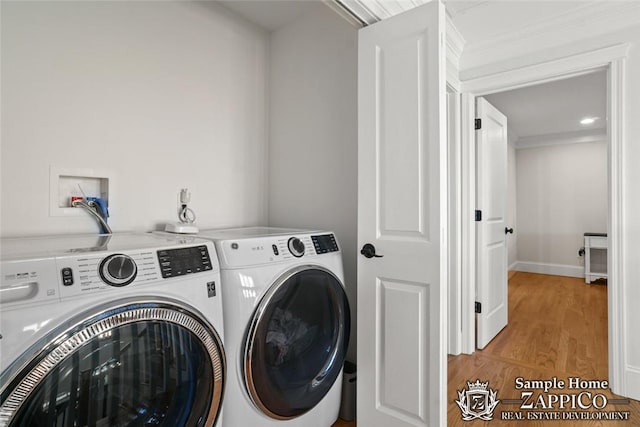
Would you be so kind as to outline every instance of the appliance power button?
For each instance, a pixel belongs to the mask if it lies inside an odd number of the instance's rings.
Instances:
[[[67,267],[61,269],[62,282],[64,286],[70,286],[74,284],[73,276],[73,272],[71,268]]]

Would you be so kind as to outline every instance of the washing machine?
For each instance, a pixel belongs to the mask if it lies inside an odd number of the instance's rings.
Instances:
[[[340,402],[342,370],[349,339],[350,323],[349,305],[344,288],[341,252],[335,235],[330,232],[254,227],[237,229],[201,231],[199,237],[214,240],[220,261],[225,327],[225,344],[229,369],[227,392],[224,405],[224,427],[330,427],[338,417]]]
[[[0,426],[148,426],[183,427],[221,425],[220,419],[225,385],[226,364],[223,343],[223,321],[219,268],[215,247],[210,241],[195,238],[144,234],[113,234],[0,240]]]

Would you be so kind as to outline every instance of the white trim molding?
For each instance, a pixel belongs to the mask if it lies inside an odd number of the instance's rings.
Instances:
[[[613,58],[608,66],[608,104],[607,108],[610,124],[608,128],[609,143],[608,150],[609,197],[608,230],[609,235],[607,256],[608,268],[608,333],[609,355],[609,376],[612,392],[625,396],[629,396],[630,390],[626,381],[627,353],[628,326],[626,322],[625,289],[626,284],[623,280],[623,263],[625,259],[624,246],[625,227],[623,214],[624,210],[623,186],[624,166],[624,111],[626,87],[626,55]],[[636,390],[635,395],[640,394],[640,390]]]
[[[512,270],[531,273],[553,275],[570,277],[583,278],[585,277],[584,272],[584,267],[580,266],[557,264],[532,262],[520,261],[513,264]]]
[[[455,26],[448,15],[446,17],[446,62],[447,82],[458,92],[460,92],[460,81],[459,77],[460,59],[466,42],[462,35]]]
[[[532,45],[541,51],[558,46],[558,39],[566,44],[583,39],[585,35],[585,28],[590,28],[589,37],[595,37],[618,31],[624,28],[637,25],[640,8],[640,2],[634,1],[592,1],[590,2],[575,2],[576,6],[554,16],[545,18],[524,26],[517,30],[510,30],[476,42],[470,42],[465,48],[465,55],[462,68],[471,71],[470,66],[477,68],[497,61],[496,51],[502,57],[515,57]]]
[[[368,25],[390,17],[430,2],[432,0],[331,0],[338,4],[343,8],[349,10],[349,12],[359,20]]]
[[[477,96],[481,96],[558,80],[590,73],[598,69],[608,67],[613,61],[626,58],[631,44],[625,43],[576,55],[498,73],[462,82],[461,88],[463,92],[470,92]]]
[[[550,134],[530,136],[518,138],[514,144],[513,144],[516,149],[525,149],[559,145],[571,144],[605,142],[609,139],[605,129],[596,130],[583,130]]]
[[[607,69],[608,90],[607,97],[607,110],[609,119],[608,140],[608,171],[609,193],[608,222],[607,230],[609,239],[608,262],[608,276],[609,378],[612,392],[624,396],[629,396],[632,391],[635,396],[640,395],[640,386],[632,385],[629,380],[637,377],[627,364],[627,345],[629,326],[626,321],[628,306],[625,302],[625,287],[634,285],[623,282],[624,263],[626,258],[624,240],[625,234],[623,189],[624,164],[623,160],[624,134],[624,113],[626,84],[625,77],[626,61],[631,44],[625,43],[562,58],[461,82],[463,99],[514,89],[584,74],[597,69]],[[473,139],[469,140],[469,134],[473,134],[473,121],[467,113],[463,118],[463,159],[467,159],[474,150]],[[475,202],[475,191],[469,187],[470,180],[475,183],[475,169],[463,170],[462,181],[468,191],[464,192],[463,207]],[[461,305],[469,300],[471,295],[475,298],[475,280],[463,282]],[[475,267],[473,258],[463,253],[463,272]],[[467,235],[462,235],[468,239],[464,242],[465,248],[475,248],[475,242]],[[462,331],[463,337],[471,331]],[[463,323],[463,328],[469,326]]]
[[[363,27],[366,23],[362,21],[342,2],[334,0],[322,0],[323,3],[339,15],[348,22],[354,27],[358,29]]]
[[[475,323],[476,251],[476,225],[475,221],[476,197],[476,185],[475,181],[476,167],[475,130],[472,124],[475,118],[475,97],[467,93],[461,93],[461,163],[461,174],[460,181],[462,185],[462,193],[461,208],[463,213],[462,218],[461,242],[462,247],[461,270],[462,280],[461,299],[460,304],[462,312],[461,332],[462,352],[466,354],[472,354],[476,348]]]

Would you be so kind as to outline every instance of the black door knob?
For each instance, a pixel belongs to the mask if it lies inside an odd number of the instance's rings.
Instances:
[[[513,234],[514,229],[513,228],[509,228],[505,227],[505,234]]]
[[[367,258],[379,257],[383,257],[383,255],[377,255],[376,252],[375,246],[369,243],[366,243],[362,248],[360,252],[363,255]]]

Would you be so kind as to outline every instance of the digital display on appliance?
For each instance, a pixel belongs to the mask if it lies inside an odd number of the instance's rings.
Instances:
[[[314,247],[317,254],[322,254],[331,252],[335,252],[339,250],[335,238],[333,234],[327,234],[321,235],[311,236]]]
[[[167,278],[205,271],[212,269],[211,261],[209,256],[207,247],[203,245],[201,246],[176,249],[157,250],[158,260],[160,265],[162,277]]]

